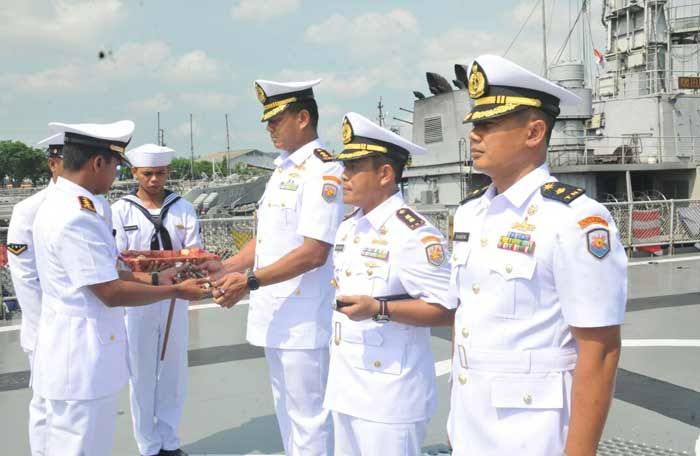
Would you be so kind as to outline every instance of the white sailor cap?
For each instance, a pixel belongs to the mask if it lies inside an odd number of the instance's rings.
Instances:
[[[125,120],[107,124],[69,124],[57,122],[48,123],[51,133],[64,133],[64,145],[73,144],[89,148],[96,151],[102,150],[111,151],[120,157],[120,159],[125,160],[124,152],[126,147],[130,141],[135,127],[134,121]]]
[[[322,79],[298,82],[280,82],[257,79],[254,84],[258,100],[263,104],[263,115],[261,121],[265,122],[276,115],[284,111],[290,104],[306,100],[313,100],[314,96],[312,87],[320,83]]]
[[[400,161],[406,163],[411,155],[421,155],[425,153],[426,149],[411,142],[399,135],[378,125],[361,115],[353,112],[345,113],[342,126],[342,138],[345,148],[334,158],[344,161],[352,160],[374,155],[387,155]]]
[[[175,153],[174,149],[154,144],[145,144],[132,149],[126,152],[126,156],[133,167],[161,167],[170,165]]]
[[[61,158],[63,157],[64,133],[58,133],[43,139],[37,143],[37,146],[46,147],[46,152],[47,157],[52,157]]]
[[[482,55],[472,62],[469,68],[468,87],[469,95],[474,101],[473,109],[464,117],[464,123],[471,122],[477,122],[499,117],[529,108],[537,108],[556,118],[560,112],[559,105],[575,105],[581,103],[581,98],[565,88],[537,75],[502,57],[494,55]]]

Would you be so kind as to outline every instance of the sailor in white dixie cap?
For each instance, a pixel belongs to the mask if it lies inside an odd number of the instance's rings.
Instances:
[[[447,294],[450,273],[446,238],[431,223],[407,206],[397,186],[410,155],[425,154],[425,149],[377,125],[357,113],[347,113],[343,122],[344,150],[335,158],[343,161],[345,168],[343,175],[344,203],[360,207],[337,230],[334,252],[334,283],[336,287],[337,311],[333,313],[333,329],[329,375],[324,406],[333,411],[336,456],[369,455],[419,455],[429,419],[436,410],[435,370],[430,341],[430,326],[451,326],[455,311],[449,309]]]
[[[283,83],[259,80],[255,84],[259,100],[263,105],[263,117],[274,146],[283,151],[275,161],[276,168],[269,180],[258,207],[256,237],[244,246],[237,255],[225,261],[223,271],[220,265],[214,265],[210,272],[226,275],[214,283],[214,299],[218,303],[229,308],[251,289],[246,338],[252,345],[265,347],[277,417],[286,454],[290,456],[324,456],[331,453],[332,441],[331,416],[322,406],[328,369],[328,343],[330,336],[331,304],[334,294],[330,282],[332,275],[330,253],[343,212],[341,181],[342,167],[324,148],[317,135],[318,110],[312,89],[319,81]]]
[[[138,306],[172,297],[199,299],[206,294],[199,280],[190,280],[171,286],[174,269],[161,273],[159,287],[150,286],[150,274],[116,271],[117,253],[111,228],[98,213],[94,202],[95,194],[106,193],[117,173],[117,167],[124,159],[124,150],[130,139],[135,125],[130,120],[110,124],[48,124],[55,133],[64,133],[63,160],[64,170],[39,208],[34,222],[33,242],[42,297],[42,305],[32,373],[33,400],[44,401],[45,411],[30,408],[30,427],[33,455],[110,455],[116,419],[117,396],[128,380],[127,343],[122,306]]]
[[[129,355],[131,406],[135,438],[140,452],[143,456],[159,455],[182,455],[178,430],[186,395],[187,379],[188,301],[176,300],[164,361],[160,361],[170,306],[170,299],[149,306],[126,308],[126,325]],[[174,153],[173,149],[153,144],[146,144],[125,152],[132,166],[132,172],[139,185],[134,193],[125,196],[112,205],[117,250],[175,250],[202,246],[199,224],[194,208],[190,203],[165,187]]]
[[[488,55],[478,57],[470,66],[468,89],[475,105],[464,121],[474,123],[470,138],[473,166],[493,179],[491,185],[471,191],[454,216],[454,242],[451,263],[450,302],[458,307],[455,319],[451,404],[448,431],[455,455],[594,455],[612,399],[616,369],[620,352],[620,326],[624,316],[627,286],[626,255],[612,217],[602,205],[585,195],[585,189],[556,181],[546,165],[548,140],[561,105],[580,103],[578,96],[500,57]]]

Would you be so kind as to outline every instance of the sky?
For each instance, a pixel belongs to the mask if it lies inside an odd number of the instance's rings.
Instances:
[[[538,0],[439,0],[435,1],[295,0],[0,0],[0,115],[0,140],[11,139],[33,144],[48,135],[48,122],[110,122],[128,118],[137,123],[132,146],[157,141],[157,111],[160,116],[166,144],[185,157],[190,155],[190,112],[193,117],[194,155],[199,156],[226,149],[225,113],[229,117],[230,149],[274,150],[260,117],[262,111],[252,84],[256,78],[291,82],[319,78],[324,79],[314,90],[320,110],[319,134],[329,149],[339,150],[342,115],[353,110],[376,121],[378,99],[382,97],[389,124],[400,126],[402,135],[411,137],[411,126],[391,119],[397,117],[411,121],[410,114],[398,108],[413,109],[413,89],[430,95],[424,75],[428,70],[454,80],[454,63],[467,63],[484,53],[503,55],[531,12],[529,21],[508,51],[507,57],[539,74],[542,69],[541,9]],[[554,59],[581,4],[581,0],[546,0],[549,61]],[[590,20],[595,48],[604,50],[604,35],[600,20],[600,1],[594,0]],[[580,32],[574,34],[573,51],[566,47],[561,59],[577,58],[575,47]]]

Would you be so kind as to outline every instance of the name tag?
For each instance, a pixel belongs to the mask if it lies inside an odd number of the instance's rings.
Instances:
[[[334,248],[335,252],[343,252],[344,250],[344,244],[336,244]]]
[[[454,241],[463,242],[468,242],[470,233],[468,232],[455,232],[454,235],[453,239]]]
[[[125,226],[123,227],[126,232],[130,231],[134,231],[139,229],[138,225],[132,225],[128,226]]]

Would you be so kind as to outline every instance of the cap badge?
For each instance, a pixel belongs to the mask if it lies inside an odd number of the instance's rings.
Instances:
[[[265,93],[261,86],[257,83],[255,83],[256,94],[259,101],[264,104],[267,98]]]
[[[342,130],[342,140],[344,144],[349,144],[352,139],[353,133],[352,128],[347,118],[347,117],[343,119]]]
[[[475,62],[472,67],[470,77],[469,75],[468,88],[470,97],[474,99],[482,97],[485,93],[487,88],[487,82],[486,77],[478,63]]]

